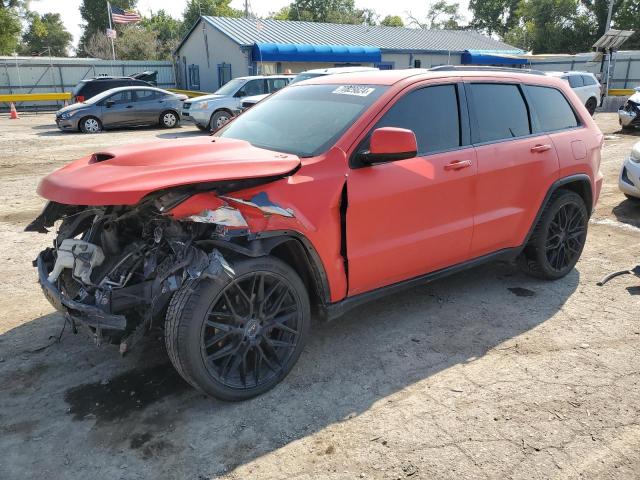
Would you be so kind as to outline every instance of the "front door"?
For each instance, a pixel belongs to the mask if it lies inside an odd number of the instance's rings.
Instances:
[[[475,150],[469,145],[467,117],[460,109],[458,99],[464,93],[456,83],[418,88],[403,95],[380,119],[374,128],[389,126],[411,129],[416,135],[419,153],[415,158],[354,168],[349,174],[347,182],[346,253],[348,260],[349,295],[353,295],[441,269],[468,260],[473,230],[473,212],[476,164]],[[359,151],[367,148],[366,139]]]
[[[136,122],[137,112],[134,106],[131,90],[124,90],[114,94],[102,101],[102,122],[104,126],[116,126],[129,125]]]

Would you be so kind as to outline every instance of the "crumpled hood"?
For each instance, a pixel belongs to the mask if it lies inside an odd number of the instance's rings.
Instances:
[[[637,104],[640,104],[640,91],[636,90],[636,92],[631,96],[627,99]]]
[[[134,205],[151,192],[176,186],[229,180],[279,176],[291,172],[301,164],[298,156],[261,149],[241,140],[213,137],[199,137],[194,139],[162,141],[129,145],[107,149],[76,161],[46,176],[38,185],[38,193],[46,199],[64,204],[75,205]]]

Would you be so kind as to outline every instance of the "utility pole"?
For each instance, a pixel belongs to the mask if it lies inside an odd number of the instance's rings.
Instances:
[[[607,17],[605,29],[605,33],[610,30],[610,26],[612,17],[612,11],[615,0],[609,0],[608,5],[608,15]]]
[[[250,18],[250,2],[249,0],[245,0],[244,3],[244,14],[245,18]]]

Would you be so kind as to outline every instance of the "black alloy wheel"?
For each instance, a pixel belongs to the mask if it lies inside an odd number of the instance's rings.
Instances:
[[[567,266],[575,264],[581,253],[586,235],[586,219],[583,210],[577,205],[573,203],[566,203],[559,208],[550,223],[546,238],[545,251],[548,262],[558,272],[565,270]]]

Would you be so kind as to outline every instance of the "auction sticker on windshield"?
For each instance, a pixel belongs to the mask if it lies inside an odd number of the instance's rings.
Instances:
[[[335,89],[332,93],[336,94],[351,95],[365,97],[369,95],[376,90],[375,88],[361,85],[341,85]]]

